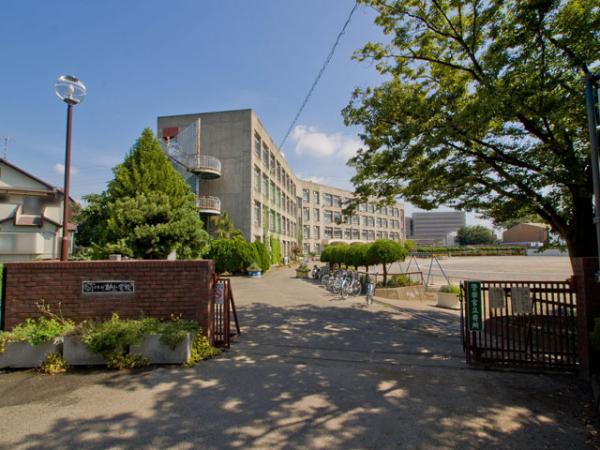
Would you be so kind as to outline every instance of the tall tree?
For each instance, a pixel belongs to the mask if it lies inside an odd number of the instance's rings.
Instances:
[[[494,244],[497,242],[497,238],[491,230],[481,225],[477,225],[473,226],[465,226],[458,229],[457,238],[459,245],[478,245],[482,244],[485,245]]]
[[[429,209],[443,204],[462,209],[478,211],[497,222],[536,213],[566,241],[571,257],[597,255],[592,217],[592,181],[581,75],[597,67],[600,50],[600,9],[594,0],[534,1],[462,0],[360,0],[377,11],[376,22],[390,38],[387,44],[369,43],[356,53],[356,59],[376,61],[378,69],[388,80],[376,88],[357,89],[343,113],[347,125],[359,125],[364,146],[349,163],[358,171],[353,179],[359,202],[373,196],[389,199],[400,196],[422,208]]]
[[[233,221],[228,213],[226,211],[221,215],[215,216],[210,218],[210,222],[212,226],[212,233],[216,239],[244,239],[243,233],[236,227]]]
[[[173,167],[150,130],[146,128],[123,162],[113,169],[116,178],[109,182],[107,190],[101,194],[96,194],[85,197],[89,205],[79,214],[79,231],[82,235],[80,242],[92,246],[95,250],[95,257],[103,257],[110,253],[119,252],[132,257],[151,259],[164,258],[174,249],[180,258],[196,258],[208,250],[209,236],[203,229],[191,190],[179,173]]]

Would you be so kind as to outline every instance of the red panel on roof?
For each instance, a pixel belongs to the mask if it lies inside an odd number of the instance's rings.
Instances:
[[[169,127],[163,129],[163,139],[169,138],[173,138],[177,136],[178,132],[178,128],[176,127]]]

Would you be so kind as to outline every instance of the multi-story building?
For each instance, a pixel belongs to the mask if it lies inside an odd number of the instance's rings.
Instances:
[[[377,211],[373,204],[363,204],[352,218],[343,218],[342,211],[345,202],[352,196],[351,192],[302,180],[296,177],[283,154],[278,148],[252,109],[158,117],[158,135],[173,160],[196,194],[200,211],[202,215],[217,214],[226,211],[248,240],[264,240],[266,236],[274,235],[282,241],[283,255],[288,256],[295,245],[301,245],[305,252],[320,252],[323,246],[333,241],[370,241],[380,238],[404,240],[404,207],[400,203]]]
[[[438,211],[434,212],[417,212],[413,213],[411,221],[411,232],[407,234],[407,237],[421,243],[450,245],[454,244],[454,237],[459,229],[466,225],[466,216],[465,212],[457,211]]]

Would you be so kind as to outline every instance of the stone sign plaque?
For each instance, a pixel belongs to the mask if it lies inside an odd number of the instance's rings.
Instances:
[[[500,287],[490,287],[489,292],[489,300],[490,308],[495,309],[501,309],[505,308],[506,304],[505,297],[505,292],[504,288]]]
[[[530,297],[530,287],[511,287],[512,308],[513,314],[527,314],[531,312],[532,303]]]
[[[100,281],[82,281],[82,293],[85,294],[131,294],[135,293],[135,282],[131,280],[104,280]]]

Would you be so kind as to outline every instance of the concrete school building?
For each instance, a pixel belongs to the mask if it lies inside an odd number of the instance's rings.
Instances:
[[[289,256],[293,247],[299,244],[305,253],[314,252],[318,254],[324,246],[333,241],[367,242],[382,238],[401,240],[405,239],[404,224],[404,205],[398,203],[378,210],[373,203],[362,204],[354,216],[347,218],[342,215],[342,208],[352,196],[352,192],[300,179],[295,174],[253,109],[157,117],[157,133],[175,166],[186,179],[197,197],[197,205],[204,218],[226,211],[248,241],[263,240],[273,235],[281,240],[283,255]]]
[[[64,195],[62,191],[11,163],[4,159],[0,159],[0,262],[23,261],[38,259],[55,259],[60,257],[60,242],[62,234],[63,199]],[[68,228],[72,252],[73,237],[76,227],[73,223],[69,223]]]

